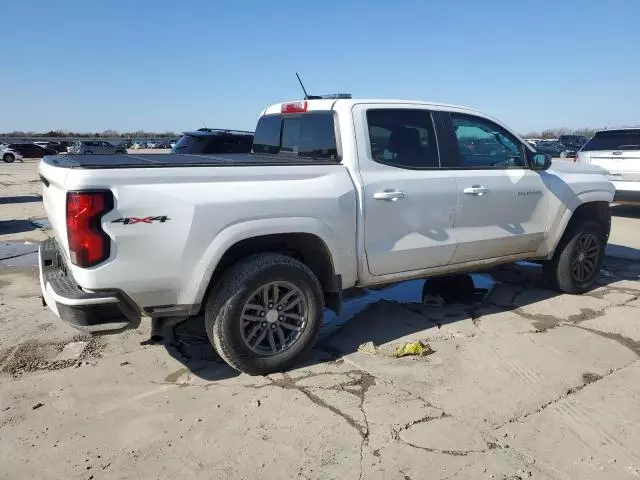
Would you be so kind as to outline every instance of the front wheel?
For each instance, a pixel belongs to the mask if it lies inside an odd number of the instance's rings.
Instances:
[[[318,334],[324,309],[323,293],[318,279],[308,267],[298,260],[279,254],[262,254],[249,257],[237,263],[226,272],[220,282],[213,287],[208,299],[205,312],[205,319],[207,334],[218,354],[233,368],[247,374],[262,375],[284,370],[296,363],[310,350]]]
[[[10,153],[8,153],[3,156],[3,161],[6,163],[13,163],[15,160],[16,159],[14,155]]]
[[[564,158],[563,159],[567,158],[567,153],[564,151],[563,150],[560,154],[560,158]]]
[[[552,260],[544,263],[543,271],[548,284],[553,288],[569,294],[579,294],[588,291],[595,283],[599,275],[604,258],[606,242],[606,235],[602,226],[594,221],[584,221],[575,225],[571,229],[561,241]]]

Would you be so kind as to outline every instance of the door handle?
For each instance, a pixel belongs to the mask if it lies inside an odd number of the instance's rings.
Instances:
[[[397,200],[405,197],[406,196],[405,192],[394,190],[384,190],[386,191],[378,192],[374,193],[373,198],[377,200],[393,201],[397,201]]]
[[[477,196],[481,196],[489,191],[490,190],[486,187],[479,185],[473,185],[472,187],[468,187],[463,190],[464,195],[465,194]]]

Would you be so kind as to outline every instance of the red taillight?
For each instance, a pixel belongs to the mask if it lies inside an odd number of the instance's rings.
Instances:
[[[66,221],[68,241],[71,262],[80,267],[91,267],[105,260],[110,255],[110,239],[102,229],[100,222],[102,216],[113,208],[113,194],[109,191],[93,191],[91,192],[68,192],[66,200]]]
[[[305,100],[304,102],[298,102],[282,104],[281,107],[281,113],[284,114],[299,113],[303,113],[307,111],[308,104]]]

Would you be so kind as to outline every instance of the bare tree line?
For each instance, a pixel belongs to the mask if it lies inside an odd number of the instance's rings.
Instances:
[[[52,130],[47,132],[21,131],[16,131],[0,133],[0,137],[27,138],[58,138],[62,139],[67,138],[132,138],[176,138],[182,135],[172,132],[149,132],[141,130],[130,132],[120,132],[116,130],[109,129],[102,132],[76,132],[60,130]]]

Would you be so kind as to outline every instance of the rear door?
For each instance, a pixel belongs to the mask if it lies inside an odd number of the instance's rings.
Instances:
[[[419,105],[354,105],[353,111],[358,149],[359,171],[363,188],[363,216],[364,244],[369,272],[374,276],[386,275],[447,265],[454,254],[456,242],[453,229],[457,211],[458,195],[455,179],[449,172],[440,169],[439,153],[432,112]]]
[[[634,190],[640,189],[640,156],[640,129],[629,129],[627,130],[614,130],[599,132],[584,145],[579,154],[581,161],[587,161],[594,165],[598,165],[611,173],[610,179],[616,183],[616,189],[626,188]],[[626,185],[617,185],[618,181]]]
[[[440,114],[444,132],[441,144],[443,166],[451,177],[456,179],[459,200],[454,232],[458,245],[451,263],[461,263],[505,257],[536,251],[545,237],[549,205],[549,194],[540,173],[529,169],[530,152],[517,138],[497,123],[480,116],[454,112]]]

